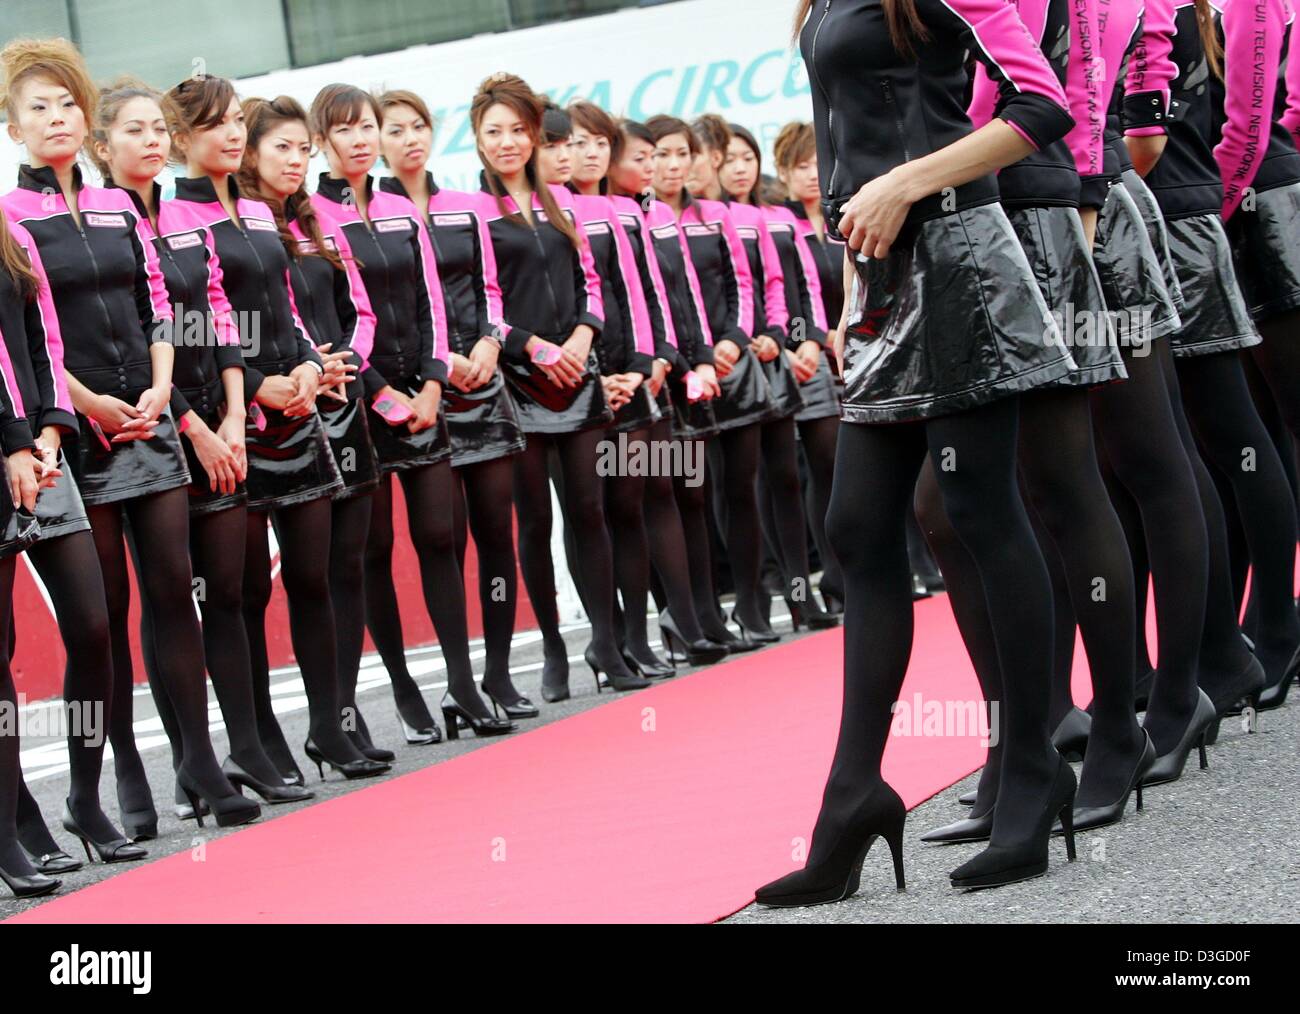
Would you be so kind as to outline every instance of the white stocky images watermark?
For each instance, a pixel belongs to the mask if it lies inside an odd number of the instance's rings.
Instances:
[[[652,440],[631,442],[626,433],[618,433],[618,440],[602,440],[598,445],[597,474],[602,477],[683,477],[685,486],[698,488],[703,482],[703,447],[701,441],[674,441]]]
[[[89,747],[98,747],[105,741],[106,729],[103,701],[52,702],[44,706],[28,707],[26,695],[19,691],[14,702],[0,700],[0,737],[17,736],[21,738],[83,739]]]
[[[981,700],[927,699],[917,691],[910,701],[901,699],[891,705],[892,720],[890,734],[894,736],[937,737],[965,737],[978,736],[982,747],[996,746],[1000,739],[1000,704],[996,701],[985,702]]]
[[[74,943],[68,951],[54,951],[50,957],[50,982],[55,985],[130,985],[134,994],[141,995],[151,993],[151,951],[109,951],[83,950]]]

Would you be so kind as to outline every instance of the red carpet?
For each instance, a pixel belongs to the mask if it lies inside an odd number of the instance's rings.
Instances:
[[[749,904],[754,887],[803,864],[791,857],[796,837],[810,836],[838,725],[842,638],[836,629],[615,699],[588,712],[511,737],[464,756],[322,803],[127,872],[19,915],[13,922],[456,921],[712,921]],[[978,699],[978,690],[944,596],[918,604],[914,659],[900,700],[910,708],[916,695],[943,704]],[[978,729],[963,735],[894,735],[886,755],[885,774],[911,808],[982,764]],[[581,688],[588,671],[574,668],[574,685]],[[1077,652],[1076,683],[1084,662]]]

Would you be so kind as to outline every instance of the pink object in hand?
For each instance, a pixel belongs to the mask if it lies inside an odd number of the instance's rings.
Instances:
[[[413,417],[414,413],[409,408],[392,397],[377,393],[370,406],[375,411],[391,425],[397,425]]]
[[[532,361],[539,365],[553,365],[561,360],[562,354],[560,347],[550,343],[539,343],[532,354]]]
[[[685,384],[688,401],[694,402],[700,400],[704,394],[704,388],[703,383],[698,375],[694,371],[690,371],[685,374]]]
[[[113,446],[107,437],[101,425],[97,420],[92,418],[88,420],[91,428],[98,438],[100,442],[106,450],[113,451]]]
[[[259,432],[266,430],[267,423],[265,415],[258,404],[254,403],[249,407],[248,416],[249,420],[251,421]]]

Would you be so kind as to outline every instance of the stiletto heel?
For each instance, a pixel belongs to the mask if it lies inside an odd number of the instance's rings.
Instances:
[[[770,629],[765,631],[757,630],[750,630],[738,617],[735,609],[732,609],[731,619],[741,631],[740,640],[752,647],[760,647],[765,644],[774,643],[781,641],[781,635]]]
[[[235,788],[245,787],[254,792],[265,801],[273,805],[302,801],[315,797],[313,792],[295,786],[267,784],[252,776],[232,757],[228,757],[222,766],[222,771]]]
[[[366,758],[340,762],[327,757],[309,737],[304,744],[304,751],[310,760],[315,763],[323,782],[323,765],[326,764],[343,775],[348,780],[378,776],[391,770],[391,764]]]
[[[1202,733],[1198,743],[1199,765],[1201,770],[1208,769],[1208,759],[1206,749],[1208,730]]]
[[[1131,793],[1137,792],[1137,810],[1142,810],[1142,782],[1157,760],[1156,749],[1148,734],[1143,730],[1143,746],[1126,788],[1115,802],[1107,805],[1083,807],[1073,811],[1071,817],[1073,828],[1079,831],[1089,830],[1115,823],[1122,819]],[[1063,821],[1053,832],[1062,833],[1064,829]]]
[[[1059,817],[1064,833],[1068,862],[1076,862],[1076,856],[1073,819],[1073,799],[1060,811]]]
[[[787,595],[784,600],[790,613],[794,631],[799,630],[801,625],[806,625],[810,630],[817,629],[829,629],[839,625],[839,617],[822,610],[811,598],[803,603],[797,603]]]
[[[625,647],[621,653],[623,659],[629,670],[635,674],[647,679],[661,679],[670,677],[675,674],[675,666],[665,662],[647,648],[648,657],[644,659],[639,658],[629,649]]]
[[[473,730],[476,736],[496,736],[513,732],[517,728],[510,720],[493,717],[479,717],[458,702],[448,690],[444,695],[440,704],[447,730],[448,740],[458,740],[462,722],[465,727]]]
[[[148,855],[147,850],[123,838],[115,839],[103,843],[92,840],[79,826],[72,813],[69,800],[65,800],[65,805],[62,817],[62,826],[67,831],[80,839],[86,852],[88,862],[93,862],[91,845],[101,862],[106,864],[132,861],[144,858]]]
[[[1204,691],[1198,691],[1199,696],[1193,716],[1179,742],[1168,752],[1158,757],[1142,780],[1144,786],[1164,784],[1177,780],[1181,776],[1190,752],[1194,747],[1198,748],[1202,768],[1208,767],[1208,760],[1205,751],[1205,736],[1217,717],[1214,705]]]
[[[483,692],[488,698],[492,707],[494,717],[499,718],[498,706],[505,714],[506,720],[510,721],[524,719],[529,719],[539,717],[540,711],[534,703],[525,696],[516,694],[516,699],[512,701],[506,701],[499,698],[491,691],[484,687]]]
[[[650,681],[640,676],[633,675],[625,676],[610,672],[607,675],[608,685],[617,691],[622,691],[645,688],[652,685]],[[592,671],[597,687],[597,693],[601,692],[600,675],[603,669],[589,644],[584,653],[584,659]]]
[[[894,828],[890,829],[884,836],[889,847],[893,861],[897,891],[906,891],[905,875],[903,862],[902,843],[903,824],[901,822]]]
[[[659,613],[659,627],[661,636],[673,662],[686,662],[693,666],[712,664],[721,660],[727,656],[728,650],[726,645],[705,637],[689,642],[681,631],[675,620],[666,609]],[[675,644],[680,650],[680,655],[673,655]]]
[[[261,816],[261,807],[257,802],[247,799],[236,788],[228,795],[216,796],[207,794],[198,783],[192,780],[183,764],[177,772],[177,779],[189,802],[196,809],[196,818],[199,828],[203,826],[198,803],[205,802],[218,827],[230,827],[250,823]]]
[[[398,710],[397,715],[407,745],[427,745],[441,742],[441,733],[435,723],[427,728],[416,728],[407,723]]]
[[[61,886],[61,880],[48,877],[38,872],[30,875],[12,875],[0,867],[0,877],[5,883],[16,898],[21,899],[41,896],[52,893]]]
[[[182,789],[187,798],[188,803],[194,813],[194,818],[199,829],[203,828],[203,814],[208,810],[200,810],[200,806],[201,800],[198,794],[194,793],[187,789]]]

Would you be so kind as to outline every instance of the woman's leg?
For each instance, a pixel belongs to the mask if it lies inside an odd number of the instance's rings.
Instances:
[[[356,695],[359,666],[364,647],[366,612],[365,560],[372,513],[372,494],[367,493],[345,499],[332,501],[329,571],[329,588],[337,638],[336,653],[341,714],[355,717],[357,730],[362,728]]]
[[[22,785],[20,758],[20,736],[17,723],[18,705],[16,690],[10,671],[8,646],[9,626],[7,621],[0,632],[0,689],[0,709],[11,718],[0,726],[0,868],[13,877],[33,876],[36,872],[19,843],[17,828],[19,795]],[[0,616],[8,616],[11,607],[16,555],[0,560]]]
[[[686,546],[691,564],[689,571],[695,615],[704,636],[718,643],[727,643],[733,640],[720,614],[713,579],[712,553],[707,514],[709,507],[709,485],[708,480],[689,486],[684,475],[674,476],[673,486],[676,502],[681,518]],[[690,452],[698,462],[705,461],[705,441],[701,440],[682,441],[684,453]]]
[[[765,424],[760,427],[761,454],[764,465],[775,530],[772,534],[778,550],[785,584],[785,596],[797,606],[818,608],[813,598],[808,566],[807,529],[798,470],[795,422],[793,416]]]
[[[247,516],[242,594],[242,608],[245,634],[249,645],[250,667],[258,733],[264,749],[282,775],[301,775],[275,715],[270,690],[269,661],[265,630],[265,614],[271,598],[272,584],[267,513],[248,511]]]
[[[651,475],[646,478],[642,501],[650,558],[672,618],[688,641],[696,641],[703,637],[696,614],[691,585],[693,565],[697,563],[688,553],[684,525],[674,493],[674,477],[670,475]],[[668,448],[672,439],[670,419],[664,418],[652,426],[648,437],[655,448]]]
[[[761,537],[754,480],[758,467],[762,436],[760,424],[752,424],[723,432],[718,438],[725,463],[722,492],[726,508],[726,549],[732,572],[736,595],[735,616],[746,629],[762,632],[770,629],[761,610],[759,580]]]
[[[559,629],[554,572],[550,546],[552,515],[547,459],[549,438],[536,434],[529,434],[525,449],[511,458],[513,469],[513,495],[518,521],[518,547],[520,568],[532,608],[542,634],[544,649],[543,694],[567,694],[568,678],[567,649]]]
[[[615,475],[605,478],[605,511],[612,543],[614,575],[623,606],[624,632],[622,642],[634,658],[660,664],[649,647],[647,632],[647,606],[650,565],[650,552],[644,505],[648,479],[642,475]],[[640,447],[643,454],[648,452],[649,427],[626,433],[628,449]]]
[[[515,701],[521,696],[511,680],[510,669],[511,643],[514,631],[517,588],[517,572],[513,533],[512,497],[513,467],[510,458],[498,458],[456,470],[462,478],[468,526],[472,533],[478,558],[478,589],[486,652],[483,680],[484,689],[503,701]],[[464,553],[462,549],[460,563],[463,572]]]
[[[829,506],[840,422],[837,416],[798,423],[799,436],[807,463],[809,476],[805,504],[808,523],[822,563],[822,576],[819,583],[824,599],[828,594],[841,603],[843,599],[843,580],[837,560],[825,534],[825,519]]]

